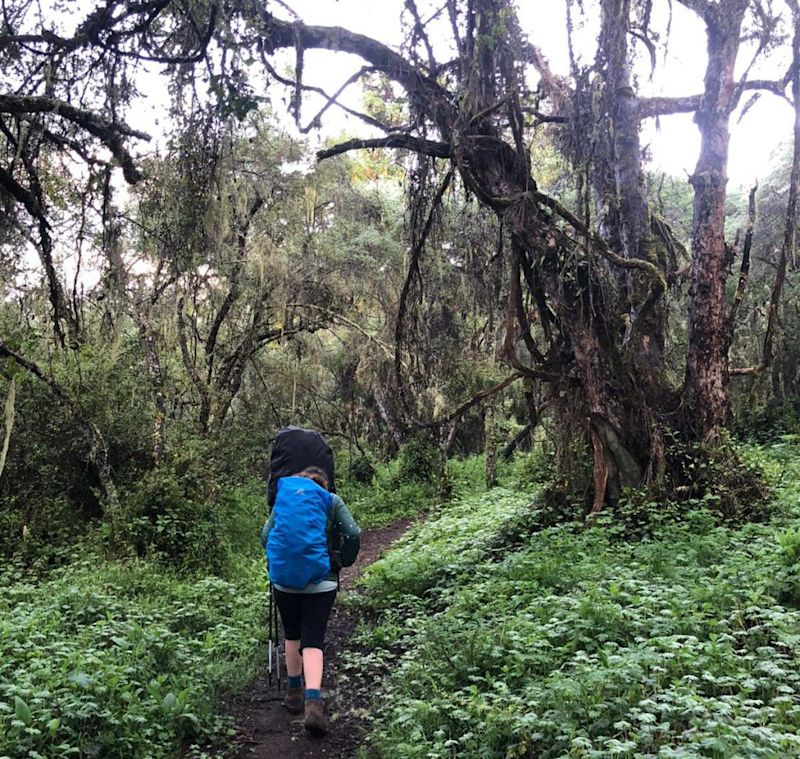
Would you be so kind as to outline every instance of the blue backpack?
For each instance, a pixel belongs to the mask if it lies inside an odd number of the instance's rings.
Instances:
[[[333,495],[309,478],[296,476],[282,477],[277,484],[277,495],[273,509],[274,523],[268,539],[266,551],[271,582],[284,587],[300,590],[310,583],[320,582],[331,573],[331,565],[327,539],[328,526],[333,504]]]

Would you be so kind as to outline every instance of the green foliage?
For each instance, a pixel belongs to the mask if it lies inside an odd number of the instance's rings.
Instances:
[[[800,399],[780,402],[772,401],[762,407],[754,406],[749,406],[740,413],[736,419],[734,428],[737,434],[743,439],[759,443],[775,442],[787,435],[800,436]]]
[[[35,508],[23,508],[17,499],[9,497],[0,499],[0,555],[11,557],[36,571],[64,564],[78,557],[78,549],[86,528],[75,516],[75,507],[67,498],[55,497],[41,501]]]
[[[31,561],[43,565],[60,563],[66,556],[65,548],[70,548],[102,514],[98,481],[87,462],[90,440],[82,418],[57,400],[46,385],[28,372],[17,373],[16,415],[9,454],[0,492],[0,556],[22,553]],[[101,351],[85,345],[52,363],[51,370],[57,380],[78,402],[79,414],[103,429],[110,464],[118,480],[136,479],[142,469],[149,466],[150,419],[145,406],[140,401],[139,353],[135,344],[123,338]],[[0,395],[6,390],[5,383],[0,383]]]
[[[8,570],[0,572],[0,755],[14,758],[83,756],[88,757],[139,757],[175,755],[178,746],[224,734],[227,726],[217,713],[218,700],[227,692],[244,684],[260,663],[266,626],[264,616],[265,574],[261,560],[241,565],[234,581],[203,575],[182,580],[148,562],[103,563],[99,556],[85,555],[82,560],[38,584]]]
[[[544,440],[541,444],[537,444],[528,454],[516,454],[510,465],[513,472],[513,476],[519,487],[529,489],[553,481],[557,475],[554,449]]]
[[[195,462],[179,474],[175,469],[160,469],[145,473],[125,495],[122,527],[115,525],[108,531],[109,549],[117,552],[131,549],[140,558],[149,558],[184,572],[199,571],[226,575],[235,562],[236,554],[246,542],[243,526],[249,523],[249,532],[262,518],[265,511],[263,484],[254,479],[234,490],[223,489],[201,463]]]
[[[669,460],[675,477],[675,468],[680,467],[680,480],[689,484],[668,489],[661,496],[651,488],[643,487],[624,491],[618,503],[595,516],[595,523],[604,526],[621,539],[628,540],[654,537],[673,525],[685,523],[701,513],[716,525],[765,520],[774,514],[776,504],[766,500],[768,471],[775,465],[775,450],[767,457],[760,449],[738,445],[725,450],[710,451],[698,445],[679,445],[672,443]]]
[[[390,673],[376,700],[371,737],[362,755],[403,759],[414,757],[658,757],[800,756],[800,682],[797,631],[800,621],[797,570],[800,553],[800,451],[785,446],[748,454],[771,476],[778,498],[773,510],[780,515],[774,523],[719,526],[719,513],[702,503],[653,529],[649,539],[620,542],[611,516],[588,528],[576,522],[538,529],[532,523],[525,497],[501,489],[456,501],[420,527],[369,570],[366,607],[377,614],[375,624],[361,627],[361,642],[368,655],[351,659],[350,667]]]
[[[399,465],[396,477],[397,484],[406,483],[418,483],[433,484],[440,478],[444,467],[444,460],[441,450],[435,443],[422,437],[411,437],[402,447],[399,454]]]
[[[402,519],[415,518],[429,512],[449,497],[450,474],[445,464],[441,451],[435,444],[418,438],[412,438],[402,448],[397,458],[385,464],[378,464],[361,456],[355,459],[349,467],[340,467],[336,470],[347,474],[337,482],[338,492],[346,502],[361,527],[372,527],[390,524]]]
[[[734,523],[767,519],[771,513],[765,476],[763,456],[757,450],[727,438],[718,447],[686,440],[681,435],[666,431],[665,469],[662,479],[637,488],[624,489],[617,502],[606,508],[626,538],[648,535],[667,523],[680,520],[688,512],[704,508],[715,513],[719,519]],[[574,455],[568,461],[569,471],[562,473],[544,447],[532,453],[531,461],[542,469],[528,476],[528,482],[543,482],[542,499],[543,523],[552,525],[589,516],[593,492],[591,460],[578,451],[576,442]]]
[[[441,500],[433,484],[414,481],[409,482],[404,480],[400,472],[400,460],[396,459],[388,463],[377,466],[372,480],[367,483],[361,482],[352,475],[338,483],[338,491],[350,508],[361,528],[388,525],[401,519],[418,517]]]
[[[375,476],[376,472],[375,462],[368,456],[362,454],[355,458],[351,463],[349,467],[349,476],[356,482],[361,484],[368,485],[372,482]]]
[[[471,564],[487,555],[497,533],[508,523],[515,521],[530,499],[502,488],[496,488],[479,501],[473,497],[458,499],[447,505],[439,516],[414,526],[386,558],[370,568],[367,575],[367,587],[380,586],[380,596],[370,600],[371,608],[385,610],[400,602],[407,595],[422,596],[437,587],[440,591],[443,580],[453,581],[469,571]]]
[[[672,500],[691,501],[693,506],[699,498],[704,507],[714,509],[727,520],[738,521],[764,518],[768,511],[765,500],[767,493],[763,472],[757,456],[748,456],[745,449],[728,440],[722,445],[714,447],[688,442],[675,435],[668,435],[667,442],[668,493]]]

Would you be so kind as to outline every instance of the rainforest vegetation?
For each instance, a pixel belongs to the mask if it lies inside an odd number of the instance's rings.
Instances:
[[[800,4],[795,0],[571,0],[546,4],[562,26],[564,49],[553,57],[534,14],[513,0],[411,0],[385,4],[400,42],[350,30],[349,8],[377,5],[344,1],[336,26],[317,21],[326,3],[241,0],[3,0],[0,21],[0,633],[0,758],[235,756],[240,742],[230,704],[264,669],[267,578],[259,539],[272,441],[287,424],[321,430],[335,451],[339,491],[364,529],[414,520],[409,532],[370,568],[344,605],[360,620],[335,679],[340,688],[366,692],[347,719],[359,728],[361,757],[800,757],[800,267],[796,245],[800,164]],[[729,182],[732,134],[773,100],[790,116],[785,134],[763,127],[775,150],[750,187]],[[698,141],[672,144],[692,168],[687,178],[664,171],[647,140],[690,115]],[[692,54],[704,70],[695,90],[671,68],[687,52],[672,23],[697,28],[707,47]]]

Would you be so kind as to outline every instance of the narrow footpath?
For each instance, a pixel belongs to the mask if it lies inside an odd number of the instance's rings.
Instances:
[[[313,757],[324,757],[328,759],[352,759],[361,743],[362,733],[360,722],[353,714],[357,707],[364,707],[366,695],[338,684],[340,671],[339,662],[344,651],[348,648],[352,632],[356,626],[356,620],[342,606],[343,597],[364,569],[380,557],[383,552],[408,529],[412,520],[404,520],[388,527],[362,531],[361,548],[356,564],[343,570],[340,579],[340,592],[330,620],[326,637],[326,653],[323,692],[330,721],[330,733],[322,739],[315,739],[307,735],[302,725],[302,715],[292,716],[281,707],[282,694],[275,685],[269,686],[266,672],[240,700],[233,709],[237,732],[236,742],[239,748],[234,755],[237,759],[309,759]]]

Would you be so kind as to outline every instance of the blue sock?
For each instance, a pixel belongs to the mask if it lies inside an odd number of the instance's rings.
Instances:
[[[305,693],[305,697],[306,701],[321,701],[321,691],[316,689],[306,689]]]
[[[292,688],[300,688],[302,684],[302,679],[301,674],[297,676],[287,676],[287,687]]]

